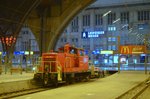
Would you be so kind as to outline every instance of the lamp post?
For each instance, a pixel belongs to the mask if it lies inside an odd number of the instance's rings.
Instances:
[[[27,69],[28,66],[28,59],[29,51],[25,51],[26,59],[26,68],[25,66],[26,70],[25,68],[26,74],[27,72],[28,67]]]
[[[6,55],[5,54],[4,61],[5,59],[4,63],[5,69],[5,75],[7,72],[7,59],[8,59]]]
[[[34,48],[32,49],[32,44],[33,46],[34,47],[34,45],[32,43],[32,41],[37,41],[34,39],[29,39],[29,55],[30,63],[32,64],[32,68],[34,64],[33,60],[34,56],[33,58],[34,50]]]
[[[20,74],[22,74],[22,68],[23,70],[22,65],[23,55],[24,51],[22,51],[22,45],[21,47],[22,43],[22,36],[18,36],[17,39],[16,45],[18,45],[16,47],[17,51],[21,52],[19,53],[19,57],[17,60],[18,62],[18,59],[21,61],[19,61],[20,63],[19,64]]]
[[[145,59],[144,63],[145,69],[145,74],[147,74],[147,53],[145,53]],[[147,43],[148,37],[147,39],[148,35],[145,35],[144,45],[145,45],[147,49],[147,46],[148,44],[147,45],[148,41]]]
[[[19,63],[20,67],[20,69],[21,73],[20,71],[21,75],[22,73],[22,56],[20,52],[20,65]]]
[[[119,46],[120,48],[120,36],[118,36],[118,69],[118,73],[120,73],[120,51],[119,50],[120,50]]]
[[[1,58],[2,52],[0,52],[0,75],[2,72],[2,56]]]

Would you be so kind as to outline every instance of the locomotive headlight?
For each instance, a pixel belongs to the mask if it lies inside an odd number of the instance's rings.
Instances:
[[[37,69],[34,67],[31,69],[34,71]]]

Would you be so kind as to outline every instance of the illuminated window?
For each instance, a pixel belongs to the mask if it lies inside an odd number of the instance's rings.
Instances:
[[[114,57],[114,63],[118,63],[118,56],[116,54]]]
[[[108,41],[111,41],[111,37],[108,37]]]
[[[108,48],[108,50],[111,50],[111,45],[109,45]]]
[[[116,45],[112,45],[112,50],[116,50]]]
[[[116,41],[116,37],[112,37],[112,41]]]
[[[108,50],[116,50],[116,45],[109,45],[108,48]]]
[[[108,41],[116,41],[116,37],[108,37]]]
[[[104,63],[108,63],[108,60],[106,59],[104,59]]]
[[[116,31],[116,27],[114,26],[109,26],[108,29],[108,31]]]

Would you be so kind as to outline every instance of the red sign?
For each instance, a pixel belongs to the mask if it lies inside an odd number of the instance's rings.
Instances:
[[[147,51],[146,46],[142,45],[126,45],[124,46],[120,46],[119,48],[120,54],[142,54],[147,53]]]

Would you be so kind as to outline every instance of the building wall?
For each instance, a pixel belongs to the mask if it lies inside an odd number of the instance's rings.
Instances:
[[[23,27],[20,32],[16,43],[15,50],[18,51],[39,51],[39,47],[37,43],[37,39],[35,39],[35,37],[32,32],[28,27]]]
[[[117,51],[118,49],[118,35],[120,38],[120,43],[121,45],[134,44],[138,45],[140,44],[144,44],[144,40],[145,36],[149,33],[150,29],[150,4],[145,5],[141,4],[137,4],[139,5],[121,6],[117,5],[119,6],[110,7],[108,6],[100,8],[89,8],[84,10],[75,17],[65,30],[64,32],[58,41],[56,49],[61,46],[68,42],[73,45],[83,48],[88,51],[89,56],[93,59],[97,59],[94,57],[98,55],[95,55],[91,54],[94,50],[98,49],[99,50],[113,50]],[[92,32],[95,31],[104,31],[104,34],[100,34],[98,38],[82,38],[81,35],[84,31]],[[96,19],[96,15],[98,15],[98,14],[102,15],[102,24],[98,25],[97,26],[95,21]],[[113,16],[114,13],[115,18],[112,22],[108,22],[108,17]],[[108,15],[104,16],[108,11],[112,11],[108,14],[112,14],[113,15]],[[125,15],[126,16],[129,16],[128,19],[126,18],[124,19]],[[142,19],[138,19],[139,16],[142,17],[144,18]],[[74,31],[73,32],[73,28],[75,28],[78,30]],[[143,16],[139,15],[140,14],[138,13],[143,13]],[[126,22],[125,19],[127,19],[128,20]],[[122,12],[122,16],[121,18],[121,14]],[[86,20],[87,22],[87,23],[85,22]]]

